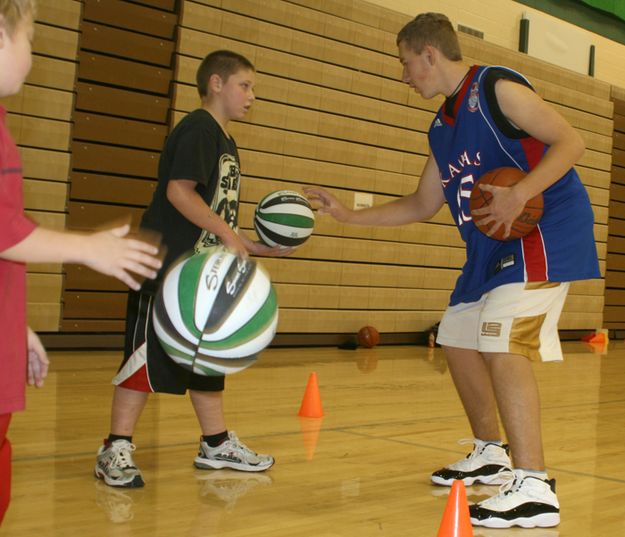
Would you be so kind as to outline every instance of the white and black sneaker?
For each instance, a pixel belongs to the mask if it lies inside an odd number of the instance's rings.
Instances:
[[[462,440],[458,443],[473,442],[474,448],[465,458],[433,473],[430,479],[434,484],[448,486],[452,486],[455,480],[462,480],[467,487],[475,483],[490,485],[500,485],[505,482],[500,475],[501,471],[511,470],[511,464],[508,445],[502,445],[482,441],[478,439],[472,440]]]
[[[492,528],[509,528],[516,525],[525,528],[539,527],[543,528],[556,526],[560,523],[559,504],[555,491],[555,480],[544,480],[528,474],[522,470],[516,470],[503,473],[510,478],[508,482],[501,486],[500,491],[497,495],[469,507],[471,523],[476,526],[482,526]]]
[[[269,455],[259,454],[255,453],[239,440],[235,432],[229,431],[227,440],[215,447],[209,446],[206,442],[201,439],[198,454],[194,462],[195,467],[201,469],[215,469],[230,468],[235,470],[251,472],[257,472],[266,470],[272,466],[275,462],[273,457]]]
[[[144,483],[141,472],[134,463],[132,455],[136,448],[134,444],[122,439],[118,439],[110,443],[106,443],[99,448],[94,472],[96,477],[103,480],[109,486],[130,488],[143,487]]]

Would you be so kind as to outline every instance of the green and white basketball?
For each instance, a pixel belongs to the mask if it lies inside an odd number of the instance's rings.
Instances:
[[[275,335],[278,319],[278,308],[276,294],[267,272],[256,261],[241,258],[220,247],[209,251],[184,257],[171,266],[156,296],[153,311],[154,328],[160,343],[169,356],[178,364],[200,375],[219,375],[235,373],[253,364],[256,360],[256,355],[269,345]]]
[[[311,205],[305,197],[297,192],[288,190],[281,190],[270,193],[259,202],[256,208],[254,220],[254,226],[260,239],[268,246],[297,247],[306,241],[313,231],[315,218]]]

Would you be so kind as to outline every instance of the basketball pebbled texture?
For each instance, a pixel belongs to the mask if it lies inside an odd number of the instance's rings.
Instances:
[[[155,299],[153,311],[154,328],[159,341],[169,356],[178,364],[200,375],[219,375],[235,373],[253,364],[257,354],[271,342],[275,334],[278,320],[278,309],[276,293],[265,270],[253,260],[240,258],[220,247],[205,252],[184,257],[173,264],[164,279]]]
[[[492,198],[492,194],[479,188],[479,184],[491,184],[495,186],[509,187],[514,185],[526,176],[526,172],[514,167],[500,167],[485,173],[473,187],[470,199],[470,208],[473,220],[477,228],[487,236],[493,223],[479,224],[482,217],[473,215],[473,211],[488,205]],[[544,208],[544,202],[542,193],[527,201],[522,212],[512,224],[510,235],[504,239],[505,227],[501,226],[489,237],[496,240],[507,241],[522,238],[533,231],[542,216]]]
[[[254,218],[254,226],[257,233],[262,242],[269,246],[296,247],[305,242],[313,232],[315,218],[313,210],[307,198],[297,192],[288,190],[281,190],[270,193],[259,202],[256,208]]]

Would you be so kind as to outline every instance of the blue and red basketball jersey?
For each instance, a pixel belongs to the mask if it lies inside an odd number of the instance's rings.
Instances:
[[[483,174],[495,168],[506,166],[529,171],[535,167],[549,147],[510,125],[501,114],[494,93],[494,79],[508,78],[531,87],[528,81],[515,71],[500,67],[472,66],[454,101],[449,98],[439,110],[430,127],[429,134],[430,147],[439,169],[445,195],[449,208],[466,246],[467,259],[451,297],[451,305],[478,300],[482,294],[504,284],[527,281],[550,281],[559,282],[595,278],[600,276],[593,230],[594,218],[588,195],[576,172],[573,168],[544,192],[544,213],[537,228],[524,238],[505,242],[490,239],[478,230],[471,218],[469,204],[471,189]]]

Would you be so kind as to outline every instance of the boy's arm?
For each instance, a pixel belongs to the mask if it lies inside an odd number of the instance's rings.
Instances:
[[[176,179],[168,181],[167,190],[167,197],[170,202],[185,218],[198,227],[207,231],[219,237],[226,248],[236,254],[246,257],[248,252],[242,240],[228,224],[210,208],[196,190],[197,183],[193,180],[183,179]]]
[[[74,263],[83,264],[104,274],[116,277],[130,287],[137,290],[141,286],[130,274],[130,272],[149,278],[156,278],[155,269],[159,269],[162,263],[156,256],[158,252],[158,247],[139,240],[124,238],[130,230],[129,224],[93,233],[79,233],[51,230],[41,227],[36,228],[20,242],[0,253],[0,258],[20,262],[32,262],[36,263],[51,262]]]
[[[508,233],[514,219],[520,214],[526,202],[552,185],[571,169],[584,152],[584,143],[581,137],[575,130],[556,110],[530,89],[520,84],[507,80],[500,80],[496,83],[495,90],[499,107],[508,120],[531,136],[550,146],[536,167],[520,182],[510,188],[484,186],[483,189],[493,193],[494,199],[488,207],[479,210],[478,214],[491,215],[489,221],[495,222],[494,227],[506,225]]]
[[[428,220],[438,212],[445,202],[437,165],[434,159],[431,155],[426,163],[416,191],[411,194],[383,204],[360,210],[352,210],[347,208],[332,195],[322,188],[318,187],[305,187],[304,191],[310,200],[319,204],[318,212],[328,214],[340,222],[361,225],[395,226]]]

